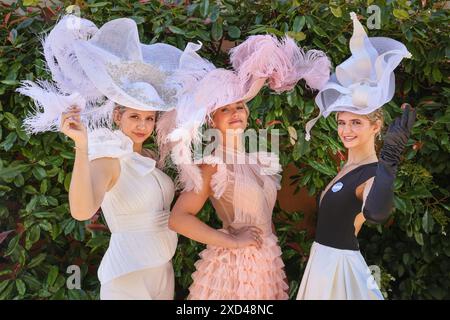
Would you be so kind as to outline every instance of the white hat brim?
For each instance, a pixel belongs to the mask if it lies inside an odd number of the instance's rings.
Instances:
[[[86,41],[77,41],[74,45],[77,58],[87,76],[102,94],[103,94],[109,99],[120,105],[143,111],[167,111],[173,109],[173,106],[168,104],[158,95],[154,96],[153,101],[147,97],[142,97],[142,99],[138,99],[127,93],[119,84],[120,74],[115,74],[111,69],[111,65],[117,65],[120,69],[120,64],[124,63],[116,56]],[[136,72],[140,81],[146,83],[155,89],[155,92],[161,92],[164,88],[164,83],[166,76],[164,72],[156,67],[141,61],[132,61],[135,70],[128,70],[128,76]]]

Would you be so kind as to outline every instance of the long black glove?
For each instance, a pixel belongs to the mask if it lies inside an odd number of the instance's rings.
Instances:
[[[373,184],[366,198],[363,210],[363,215],[368,221],[376,223],[382,223],[387,219],[391,211],[393,204],[393,186],[401,156],[407,142],[416,117],[416,111],[407,105],[401,117],[397,118],[389,127],[385,135],[383,146],[381,150],[376,173]]]

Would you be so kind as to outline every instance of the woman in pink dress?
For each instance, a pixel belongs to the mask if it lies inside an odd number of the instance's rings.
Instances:
[[[200,253],[200,259],[195,263],[196,269],[192,276],[193,281],[188,299],[288,299],[288,287],[280,250],[272,223],[272,211],[275,204],[279,180],[280,165],[277,156],[264,152],[245,153],[242,133],[248,125],[249,110],[245,104],[255,96],[267,81],[271,89],[279,93],[293,88],[300,78],[305,78],[310,87],[320,88],[329,78],[329,61],[322,51],[303,52],[289,37],[281,42],[270,36],[253,36],[231,51],[231,61],[235,71],[216,68],[195,53],[201,47],[190,43],[183,54],[178,75],[179,95],[177,110],[177,129],[168,136],[175,145],[172,150],[172,157],[180,172],[180,180],[184,185],[184,191],[177,200],[169,219],[169,228],[193,240],[207,244],[207,248]],[[210,127],[214,129],[216,147],[212,153],[193,163],[190,150],[192,141],[199,139],[198,130],[207,118]],[[219,230],[212,228],[196,217],[209,198],[224,226]]]

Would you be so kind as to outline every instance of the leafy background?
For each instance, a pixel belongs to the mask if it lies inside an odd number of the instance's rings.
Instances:
[[[70,217],[67,196],[74,156],[71,142],[60,134],[48,133],[29,137],[21,127],[21,121],[32,108],[30,100],[14,92],[22,79],[49,78],[44,66],[39,37],[48,32],[69,5],[79,5],[82,16],[93,21],[99,26],[111,19],[129,16],[137,22],[142,43],[166,42],[183,49],[188,41],[203,41],[202,53],[218,66],[227,66],[226,49],[250,35],[268,33],[281,36],[287,33],[296,39],[302,47],[326,50],[335,66],[349,55],[348,42],[353,28],[348,13],[355,10],[364,24],[368,17],[367,7],[373,3],[381,8],[381,30],[369,30],[371,36],[387,36],[403,41],[414,57],[404,61],[396,71],[397,82],[395,98],[385,108],[386,122],[399,115],[401,103],[408,102],[418,109],[418,118],[395,184],[395,209],[389,221],[384,225],[364,227],[359,235],[362,252],[369,265],[378,265],[382,272],[382,291],[388,299],[450,299],[449,186],[450,173],[449,152],[449,48],[448,9],[443,1],[237,1],[223,0],[219,2],[203,0],[191,1],[48,1],[46,6],[35,0],[26,0],[0,4],[0,96],[0,299],[99,299],[99,286],[96,271],[109,239],[109,233],[100,214],[85,222],[78,222]],[[297,172],[292,178],[285,177],[284,185],[292,184],[312,195],[318,193],[336,173],[340,164],[345,158],[345,152],[336,135],[336,124],[333,118],[321,119],[314,129],[312,142],[304,141],[304,124],[318,113],[313,102],[313,93],[299,85],[292,93],[277,96],[263,90],[251,103],[251,121],[254,128],[280,129],[281,160],[284,166],[295,165]],[[278,205],[273,212],[290,286],[290,296],[294,299],[307,260],[312,238],[303,225],[304,211],[287,212]],[[198,254],[205,246],[181,237],[174,261],[176,276],[176,298],[185,299]],[[82,289],[66,289],[68,265],[77,265],[81,267]],[[208,203],[199,216],[213,226],[219,225],[211,207]]]

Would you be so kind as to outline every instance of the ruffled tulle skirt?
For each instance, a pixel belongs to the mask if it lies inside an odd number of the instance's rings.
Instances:
[[[383,296],[370,270],[360,252],[361,251],[339,249],[327,246],[314,242],[310,252],[310,256],[302,279],[297,297],[297,300],[382,300]]]
[[[190,293],[187,299],[194,300],[284,300],[288,299],[287,291],[288,287],[285,281],[284,263],[281,258],[281,251],[278,245],[276,236],[271,235],[264,237],[262,248],[250,247],[235,249],[231,249],[213,246],[209,246],[204,250],[200,254],[201,259],[197,261],[195,265],[196,269],[192,276],[193,282],[189,289]]]

